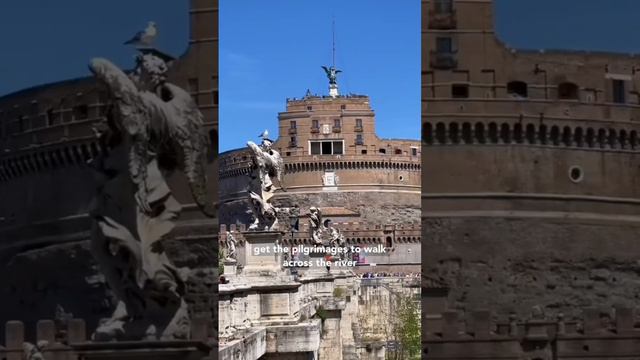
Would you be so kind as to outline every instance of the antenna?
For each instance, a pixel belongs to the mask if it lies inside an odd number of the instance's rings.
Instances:
[[[332,23],[332,65],[334,69],[335,67],[335,16],[333,16]]]

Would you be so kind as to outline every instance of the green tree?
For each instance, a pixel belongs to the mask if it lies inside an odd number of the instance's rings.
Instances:
[[[394,326],[394,337],[398,344],[398,349],[393,353],[388,354],[392,359],[411,360],[421,359],[421,311],[419,303],[414,297],[409,294],[403,293],[399,293],[395,299],[395,308],[396,320]]]

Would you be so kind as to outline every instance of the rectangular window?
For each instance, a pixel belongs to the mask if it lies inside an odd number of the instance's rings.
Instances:
[[[340,155],[344,153],[343,140],[325,140],[321,141],[310,141],[310,155]]]
[[[395,154],[398,155],[402,155],[403,151],[402,153],[402,149],[398,148],[395,149]]]
[[[310,111],[312,110],[312,106],[307,106],[307,110]]]
[[[213,103],[214,105],[218,105],[219,103],[219,94],[218,90],[214,90],[213,93]]]
[[[312,120],[312,128],[317,129],[319,128],[319,121],[317,120]]]
[[[343,142],[341,141],[334,141],[333,144],[333,154],[343,154]]]
[[[319,155],[321,152],[321,143],[319,142],[311,142],[310,145],[310,151],[311,155]]]
[[[290,128],[292,129],[296,129],[296,121],[290,121]]]
[[[344,105],[341,105],[341,110],[345,110],[346,109],[346,105],[342,104]]]
[[[452,0],[436,0],[435,5],[435,12],[439,14],[449,14],[453,12],[453,7]]]
[[[356,119],[356,127],[362,127],[362,119]]]
[[[334,127],[339,128],[341,124],[340,119],[334,119]]]
[[[452,98],[468,98],[469,96],[469,85],[467,84],[453,84],[451,89],[452,91]]]
[[[332,142],[328,142],[328,141],[326,142],[322,142],[321,146],[321,150],[323,155],[328,155],[332,154]]]
[[[414,147],[412,147],[411,150],[411,155],[413,156],[417,156],[418,152],[418,149]]]
[[[447,54],[449,54],[453,52],[452,38],[450,37],[437,37],[436,42],[436,49],[438,53]]]
[[[361,134],[357,134],[356,137],[356,145],[364,145],[363,135]]]
[[[625,84],[624,80],[614,80],[616,79],[612,80],[613,90],[613,102],[616,103],[622,103],[620,104],[626,103],[626,97]]]

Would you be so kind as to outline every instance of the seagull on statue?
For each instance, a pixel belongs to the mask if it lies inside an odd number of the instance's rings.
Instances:
[[[269,134],[267,129],[265,129],[263,133],[260,135],[258,136],[261,138],[266,139],[268,138],[268,134]]]
[[[144,31],[139,31],[133,38],[123,44],[127,45],[149,46],[153,43],[157,35],[157,29],[154,21],[150,21]]]

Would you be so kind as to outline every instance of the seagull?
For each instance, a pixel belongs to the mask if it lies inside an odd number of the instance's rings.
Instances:
[[[260,138],[267,139],[269,134],[267,129],[265,129],[263,133],[260,135],[259,136]]]
[[[142,46],[150,46],[155,39],[157,35],[157,31],[155,23],[156,22],[150,21],[144,31],[139,31],[133,38],[123,44],[127,45],[131,45],[130,44]]]

